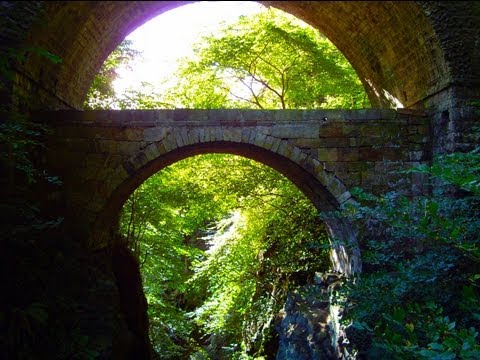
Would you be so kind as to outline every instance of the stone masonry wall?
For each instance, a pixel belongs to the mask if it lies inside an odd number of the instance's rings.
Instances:
[[[369,94],[374,107],[392,108],[392,95],[407,108],[424,109],[433,120],[433,152],[437,154],[471,147],[477,140],[468,136],[478,122],[475,110],[468,105],[471,100],[479,97],[480,43],[476,40],[480,33],[480,3],[473,1],[338,2],[286,1],[262,1],[264,5],[282,9],[307,22],[327,36],[345,55],[357,72]],[[49,51],[62,59],[61,63],[53,63],[47,57],[31,52],[15,65],[14,91],[28,100],[23,105],[29,109],[81,109],[85,94],[99,68],[108,55],[131,31],[157,15],[190,2],[171,1],[89,2],[40,1],[36,2],[3,2],[0,8],[4,21],[0,23],[3,32],[0,40],[5,48],[35,47]]]
[[[225,152],[249,157],[273,167],[288,177],[320,208],[332,210],[351,198],[349,190],[354,186],[377,193],[394,189],[416,194],[427,191],[421,177],[407,176],[396,172],[429,161],[431,157],[429,120],[425,117],[412,112],[387,110],[273,111],[241,110],[151,110],[147,111],[61,111],[38,114],[37,119],[49,125],[52,131],[42,160],[52,174],[59,175],[64,183],[65,192],[63,197],[67,212],[79,228],[79,234],[90,236],[93,225],[104,211],[117,212],[133,190],[144,180],[169,164],[195,154],[210,152]]]

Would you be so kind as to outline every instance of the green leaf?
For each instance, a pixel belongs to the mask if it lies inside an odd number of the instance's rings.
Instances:
[[[431,343],[427,345],[429,346],[428,347],[433,350],[443,350],[443,345],[438,343]]]
[[[27,49],[27,51],[35,53],[46,58],[55,64],[60,64],[62,61],[62,59],[58,56],[50,52],[43,48],[33,47],[31,47]]]

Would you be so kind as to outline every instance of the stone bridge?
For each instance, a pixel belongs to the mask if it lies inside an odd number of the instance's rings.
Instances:
[[[45,165],[53,175],[59,175],[64,183],[63,199],[68,227],[82,240],[88,239],[91,247],[101,247],[117,227],[118,215],[124,202],[140,183],[164,167],[184,158],[203,153],[229,153],[248,157],[270,166],[286,176],[304,192],[318,209],[329,211],[352,199],[349,190],[353,187],[361,187],[368,191],[379,192],[395,189],[418,195],[425,190],[421,179],[399,174],[398,171],[429,161],[431,156],[428,118],[417,112],[385,110],[320,110],[314,111],[292,110],[167,110],[107,111],[58,111],[39,114],[36,119],[49,125],[51,129],[44,158]],[[352,239],[351,230],[339,224],[329,223],[332,236]]]
[[[225,152],[251,157],[275,168],[297,184],[319,209],[334,209],[351,199],[351,188],[356,185],[377,193],[391,188],[416,194],[424,191],[422,180],[394,172],[430,160],[432,156],[470,149],[480,141],[472,131],[480,122],[472,101],[480,98],[480,37],[480,1],[259,1],[265,5],[283,10],[306,22],[330,39],[345,56],[357,73],[368,94],[372,106],[383,110],[341,111],[179,111],[82,112],[85,96],[103,62],[125,37],[138,27],[157,16],[191,1],[1,1],[0,52],[9,73],[1,79],[0,100],[3,109],[37,114],[36,119],[52,126],[46,147],[37,154],[53,175],[59,175],[65,184],[61,188],[37,190],[32,187],[20,195],[30,202],[33,193],[35,202],[46,199],[46,213],[64,217],[72,230],[55,235],[59,240],[32,242],[17,241],[17,234],[3,244],[1,261],[6,272],[2,290],[7,307],[6,318],[16,319],[27,304],[39,304],[39,293],[47,296],[48,322],[12,344],[12,351],[21,350],[32,340],[35,344],[31,349],[39,358],[65,358],[57,344],[72,343],[65,329],[79,329],[75,333],[93,341],[84,348],[118,359],[139,359],[136,343],[148,344],[148,320],[140,324],[134,320],[147,315],[143,292],[131,284],[131,278],[139,271],[138,266],[128,267],[107,247],[100,251],[89,251],[103,246],[109,230],[115,229],[118,213],[124,201],[138,184],[163,167],[190,155],[211,152]],[[345,272],[357,270],[356,254],[335,248],[334,264],[343,264]],[[331,234],[352,241],[345,224],[329,223]],[[3,199],[17,201],[17,193],[10,194],[7,186],[1,186]],[[40,49],[57,56],[63,61],[55,62],[31,49]],[[71,234],[90,245],[85,249],[69,239]],[[109,265],[115,261],[121,264],[121,272]],[[55,246],[48,250],[49,243],[60,244],[63,251]],[[8,183],[4,172],[0,177],[2,184]],[[121,308],[120,303],[141,304]],[[407,110],[387,110],[402,106]],[[51,239],[48,232],[41,240]],[[38,258],[37,251],[46,252]]]

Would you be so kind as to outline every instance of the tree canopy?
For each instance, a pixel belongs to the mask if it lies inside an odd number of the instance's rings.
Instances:
[[[131,89],[122,94],[116,94],[113,98],[110,84],[115,74],[114,67],[131,58],[132,53],[125,42],[111,55],[94,82],[87,98],[110,99],[114,101],[86,101],[90,108],[114,107],[122,109],[175,108],[213,109],[218,108],[299,109],[330,108],[360,108],[369,107],[369,102],[364,88],[355,71],[345,57],[329,40],[316,30],[292,16],[278,10],[271,8],[263,12],[249,17],[243,16],[236,23],[226,26],[218,33],[202,37],[194,46],[194,56],[181,59],[177,70],[165,83],[170,85],[160,92],[147,83],[142,84],[142,89]]]
[[[110,109],[115,107],[118,103],[119,99],[114,87],[114,81],[119,77],[118,70],[121,66],[127,66],[142,54],[133,48],[131,40],[123,40],[107,58],[94,78],[93,82],[88,90],[84,106],[87,110],[98,109]]]
[[[272,320],[283,305],[286,296],[296,285],[297,273],[313,275],[316,271],[326,271],[329,263],[326,231],[310,201],[288,180],[272,169],[246,158],[223,154],[211,154],[188,158],[166,168],[143,183],[128,200],[124,207],[120,229],[140,259],[146,295],[149,303],[152,339],[165,358],[208,350],[210,357],[228,358],[236,352],[248,351],[261,356],[264,343],[269,340]],[[230,350],[221,349],[228,345]]]
[[[220,33],[204,37],[194,46],[195,58],[186,58],[181,63],[176,77],[181,79],[168,95],[168,100],[177,107],[198,108],[225,108],[293,109],[332,108],[359,108],[368,106],[366,94],[356,73],[340,51],[322,34],[289,14],[271,8],[266,11],[249,17],[240,17],[239,21],[222,29]]]

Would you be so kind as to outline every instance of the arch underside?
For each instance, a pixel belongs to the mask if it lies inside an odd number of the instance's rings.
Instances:
[[[414,2],[359,2],[265,1],[260,3],[286,11],[305,21],[326,35],[349,60],[365,86],[374,107],[389,108],[397,106],[396,101],[407,107],[422,107],[422,100],[446,86],[449,81],[449,74],[440,45],[430,21],[424,13],[421,6]],[[28,82],[46,97],[42,104],[49,103],[50,109],[69,108],[81,109],[85,95],[95,75],[103,62],[113,49],[131,32],[142,24],[156,16],[173,8],[190,3],[188,1],[68,2],[51,1],[43,3],[45,21],[38,22],[34,27],[25,41],[37,47],[44,48],[62,59],[62,64],[54,64],[35,54],[29,54],[19,73],[19,86],[26,87]]]
[[[322,211],[333,211],[338,209],[338,202],[332,194],[310,173],[294,162],[276,153],[267,150],[261,147],[246,143],[242,143],[223,141],[214,141],[184,146],[171,151],[148,163],[119,187],[117,191],[120,196],[120,200],[122,205],[134,190],[149,177],[166,167],[186,158],[197,155],[211,153],[221,153],[242,156],[259,162],[272,168],[282,174],[298,187],[313,204],[318,209]],[[112,204],[118,201],[113,201]]]
[[[332,193],[311,173],[291,160],[273,152],[251,144],[237,143],[225,141],[214,141],[216,142],[201,143],[180,147],[160,156],[149,162],[132,174],[119,185],[105,203],[106,204],[96,219],[91,236],[90,242],[96,246],[106,242],[101,239],[107,239],[117,231],[120,212],[123,205],[133,191],[147,179],[164,168],[186,158],[197,155],[211,153],[219,153],[237,155],[257,161],[272,168],[282,174],[298,187],[319,211],[328,212],[338,210],[339,203]],[[350,225],[337,218],[332,218],[325,221],[331,239],[341,240],[332,248],[332,268],[347,275],[360,272],[361,268],[360,257],[356,238]]]

